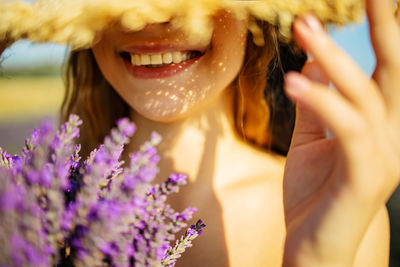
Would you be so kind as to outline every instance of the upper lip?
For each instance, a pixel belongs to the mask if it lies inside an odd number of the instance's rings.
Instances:
[[[207,49],[208,46],[198,46],[194,45],[192,46],[188,45],[166,44],[153,44],[149,45],[143,44],[136,44],[134,45],[128,45],[124,46],[121,48],[121,52],[127,52],[133,54],[158,54],[177,51],[198,51],[204,53]]]

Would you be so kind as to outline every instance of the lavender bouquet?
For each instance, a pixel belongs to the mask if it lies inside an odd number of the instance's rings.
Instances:
[[[153,132],[150,140],[141,146],[140,151],[131,154],[129,164],[123,168],[124,162],[120,159],[124,146],[135,131],[135,126],[126,119],[119,120],[117,126],[98,148],[83,162],[79,155],[80,147],[73,142],[79,135],[80,120],[76,115],[72,115],[56,134],[52,123],[44,122],[27,140],[21,155],[11,156],[0,148],[0,266],[169,266],[174,266],[176,261],[197,236],[201,234],[204,225],[201,220],[187,229],[183,236],[170,245],[175,239],[175,234],[185,227],[187,221],[191,219],[195,209],[189,207],[181,212],[177,212],[166,203],[167,195],[178,191],[178,187],[186,183],[186,176],[182,174],[172,174],[163,184],[152,186],[151,183],[158,172],[159,157],[155,148],[161,140],[160,136]]]

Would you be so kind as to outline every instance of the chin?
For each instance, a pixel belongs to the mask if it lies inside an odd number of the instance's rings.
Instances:
[[[191,107],[187,104],[182,103],[181,105],[176,105],[176,103],[171,104],[167,102],[157,102],[151,101],[147,104],[141,105],[137,108],[134,107],[134,105],[131,105],[133,112],[147,119],[157,122],[166,123],[170,123],[184,119],[191,116],[197,108]]]

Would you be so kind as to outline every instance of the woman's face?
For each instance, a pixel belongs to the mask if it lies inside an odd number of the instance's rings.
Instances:
[[[148,25],[143,30],[136,32],[125,32],[117,28],[111,28],[106,31],[99,42],[92,48],[97,62],[104,76],[120,95],[131,107],[142,115],[152,120],[168,122],[180,118],[204,106],[227,87],[237,75],[243,63],[247,34],[247,22],[238,20],[226,12],[222,12],[213,19],[213,34],[206,43],[189,43],[187,36],[181,31],[171,27],[169,23]]]

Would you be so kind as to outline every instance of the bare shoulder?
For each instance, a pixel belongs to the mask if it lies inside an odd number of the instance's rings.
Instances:
[[[256,186],[262,184],[266,184],[277,183],[281,185],[283,181],[283,173],[285,161],[285,157],[268,151],[256,148],[244,143],[237,143],[237,144],[226,149],[220,155],[221,163],[216,165],[220,166],[220,168],[217,172],[217,177],[222,175],[221,183],[215,186],[221,188],[230,189]],[[227,175],[232,179],[226,179]]]
[[[282,257],[285,232],[283,204],[282,197],[282,185],[284,158],[254,149],[239,148],[232,151],[229,157],[229,164],[219,171],[225,175],[231,175],[232,179],[227,183],[220,187],[217,194],[219,198],[223,208],[224,227],[226,232],[226,240],[229,253],[230,263],[234,266],[280,266]]]
[[[229,203],[238,202],[235,206],[243,206],[248,211],[260,216],[260,211],[270,212],[274,209],[282,209],[282,196],[283,174],[285,158],[265,151],[258,150],[247,145],[243,146],[238,146],[234,147],[225,155],[225,159],[219,170],[217,170],[216,179],[222,181],[219,186],[215,187],[221,197],[221,201]]]
[[[358,253],[357,253],[354,266],[357,267],[364,266],[362,267],[389,266],[389,253],[390,239],[389,220],[387,210],[385,206],[382,207],[373,220],[370,225],[361,243]]]

